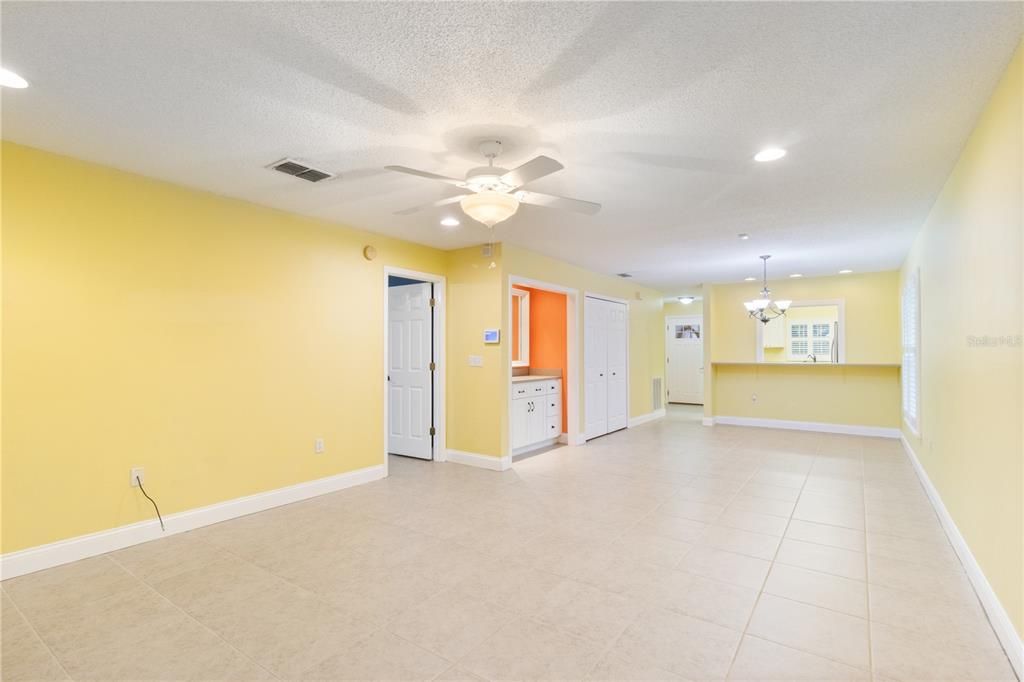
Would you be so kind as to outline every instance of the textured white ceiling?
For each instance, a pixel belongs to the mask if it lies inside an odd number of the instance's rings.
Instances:
[[[838,269],[872,270],[897,268],[1022,34],[1022,3],[114,3],[2,2],[2,62],[31,80],[32,88],[2,93],[2,137],[174,182],[445,248],[484,242],[485,229],[466,218],[456,230],[439,226],[440,211],[394,217],[393,211],[447,196],[455,189],[381,170],[392,163],[458,176],[479,162],[474,143],[494,135],[506,142],[502,166],[511,167],[543,152],[563,162],[567,169],[532,184],[532,189],[602,202],[605,209],[594,218],[526,206],[498,229],[498,238],[604,272],[632,272],[636,280],[675,295],[698,283],[738,280],[759,272],[758,254],[774,253],[770,275],[834,273]],[[265,170],[263,165],[289,155],[340,173],[340,179],[314,185]],[[754,164],[750,156],[768,144],[788,147],[789,156],[775,164]]]

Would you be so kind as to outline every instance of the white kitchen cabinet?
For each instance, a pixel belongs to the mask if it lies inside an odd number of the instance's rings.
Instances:
[[[561,378],[532,381],[517,381],[512,384],[511,404],[511,423],[510,436],[512,453],[516,454],[554,443],[561,434]]]

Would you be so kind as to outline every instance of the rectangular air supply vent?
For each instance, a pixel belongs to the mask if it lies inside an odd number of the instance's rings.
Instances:
[[[617,273],[617,276],[621,278],[631,278],[632,276],[631,274],[627,273]]]
[[[318,182],[322,180],[334,177],[332,173],[311,167],[293,159],[285,158],[268,166],[268,168],[312,182]]]
[[[652,406],[655,411],[662,409],[663,405],[662,377],[654,377],[652,381]]]

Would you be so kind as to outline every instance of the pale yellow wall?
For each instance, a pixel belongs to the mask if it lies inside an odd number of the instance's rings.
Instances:
[[[898,428],[900,399],[899,368],[894,366],[845,366],[822,363],[805,366],[788,364],[764,363],[752,365],[714,365],[715,415],[890,428]]]
[[[5,142],[2,147],[3,296],[3,419],[2,438],[3,552],[15,550],[153,517],[151,507],[127,481],[130,466],[145,465],[148,489],[167,514],[383,462],[383,266],[390,265],[444,274],[452,254],[187,189]],[[375,244],[380,256],[371,263],[361,257],[364,244]],[[493,326],[501,323],[496,292],[491,301]],[[313,455],[313,441],[324,437],[326,453]],[[454,387],[465,388],[453,369]]]
[[[702,315],[702,301],[695,301],[691,304],[685,305],[674,299],[664,300],[663,307],[663,314],[665,318],[676,316],[689,316],[693,315],[698,316]]]
[[[664,333],[663,294],[617,277],[600,274],[505,243],[502,252],[504,319],[503,327],[507,333],[509,321],[508,304],[508,275],[524,277],[579,290],[582,297],[585,293],[601,295],[628,300],[630,320],[629,335],[630,386],[629,395],[629,414],[632,418],[652,412],[652,378],[657,377],[664,379]],[[581,364],[583,347],[583,307],[581,299],[577,324],[577,351]],[[583,374],[578,377],[579,412],[578,419],[580,434],[584,428]],[[507,407],[506,403],[504,431],[507,445]],[[503,364],[511,361],[507,350],[504,354]],[[507,403],[509,393],[506,389],[504,399]]]
[[[903,275],[919,270],[921,287],[921,374],[920,437],[904,425],[904,432],[1019,633],[1024,633],[1022,538],[1024,534],[1024,499],[1022,367],[1022,247],[1024,196],[1022,184],[1024,46],[1018,51],[978,122],[903,266]],[[996,346],[972,345],[971,337],[1010,338]]]
[[[510,331],[502,331],[500,344],[483,344],[484,329],[508,329],[502,322],[502,304],[501,245],[495,245],[492,257],[484,257],[479,246],[447,252],[447,261],[449,305],[447,331],[448,385],[447,444],[450,449],[497,457],[502,451],[503,414],[501,408],[502,396],[509,394],[504,367],[504,350],[509,347]],[[482,356],[483,367],[469,366],[470,355]]]
[[[748,417],[894,428],[899,424],[899,371],[897,367],[865,368],[794,368],[786,372],[780,364],[719,366],[717,362],[756,362],[756,326],[761,323],[749,318],[743,303],[757,293],[758,287],[745,283],[705,286],[707,347],[712,359],[712,372],[706,372],[705,415]],[[843,299],[845,306],[845,325],[846,363],[865,363],[898,364],[900,360],[898,295],[898,271],[825,277],[792,279],[768,283],[775,295],[801,301]],[[813,385],[817,399],[809,400],[804,397]]]
[[[781,280],[768,282],[774,296],[799,301],[843,299],[845,305],[845,325],[846,363],[898,363],[900,359],[898,271],[883,272]],[[754,283],[713,285],[714,304],[712,310],[711,334],[715,337],[712,346],[712,361],[754,361],[756,357],[756,325],[760,323],[750,318],[742,303],[751,299],[760,287]]]

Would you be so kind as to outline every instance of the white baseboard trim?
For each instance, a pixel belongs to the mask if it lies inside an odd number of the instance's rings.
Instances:
[[[557,439],[558,444],[569,444],[569,434],[563,432]]]
[[[509,469],[512,463],[512,456],[499,457],[495,457],[457,450],[447,449],[447,461],[460,464],[498,471],[503,471]]]
[[[949,540],[960,560],[985,612],[1015,671],[1018,679],[1024,679],[1024,642],[1018,634],[1008,614],[991,586],[948,510],[908,441],[901,433],[900,439],[905,450],[929,499],[939,518]]]
[[[702,425],[705,426],[713,426],[715,423],[715,419],[712,417],[702,417]]]
[[[628,418],[628,428],[632,428],[640,425],[666,416],[666,409],[664,408],[645,414],[635,417]]]
[[[709,419],[712,424],[732,425],[820,432],[877,437],[894,438],[900,438],[902,432],[897,428],[838,424],[759,418],[724,416],[715,416]],[[708,426],[709,418],[704,418],[703,423]]]
[[[234,499],[169,515],[164,518],[166,530],[162,532],[156,519],[131,524],[5,554],[0,557],[0,578],[7,579],[91,557],[172,535],[359,485],[384,478],[386,469],[382,464]]]

